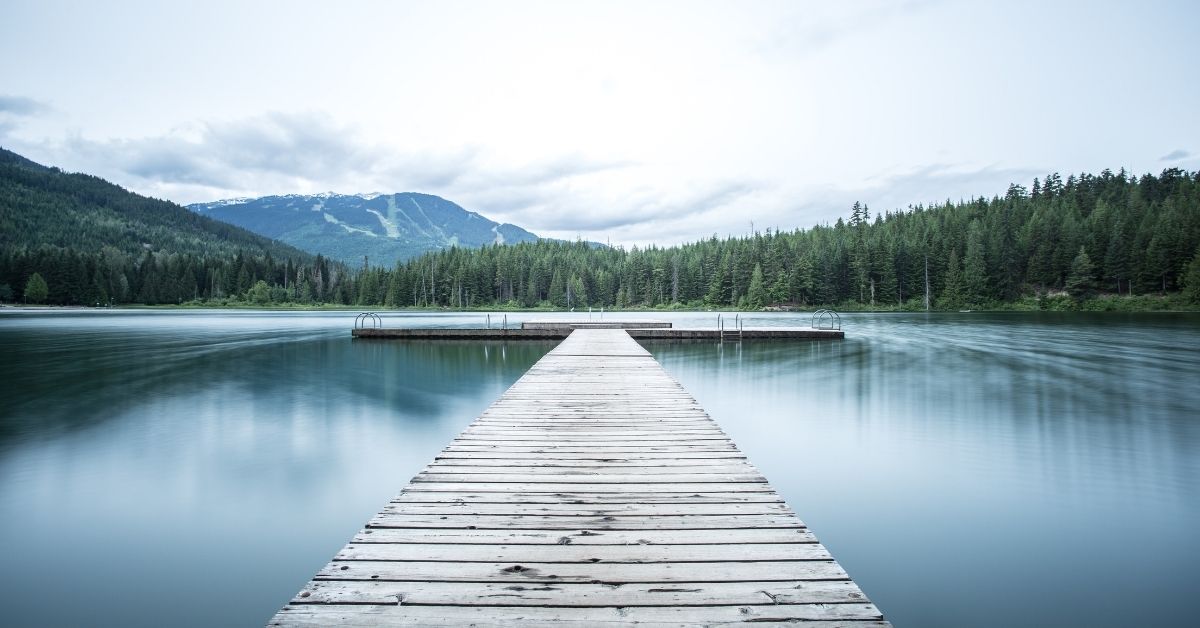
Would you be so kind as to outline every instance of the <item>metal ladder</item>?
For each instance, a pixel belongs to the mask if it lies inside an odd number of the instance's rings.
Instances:
[[[485,323],[486,329],[492,329],[492,322],[490,313],[485,316]],[[507,318],[507,314],[504,314],[502,320],[500,329],[506,330],[508,329]]]
[[[725,324],[726,322],[722,314],[718,314],[717,324],[719,333],[719,338],[722,343],[726,341],[734,341],[741,342],[743,337],[743,329],[744,321],[740,319],[740,314],[735,314],[735,318],[731,326],[727,328]]]

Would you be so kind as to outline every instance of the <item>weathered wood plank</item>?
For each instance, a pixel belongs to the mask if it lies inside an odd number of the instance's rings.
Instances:
[[[551,466],[552,459],[540,460],[531,460],[519,465],[495,465],[479,459],[475,464],[453,464],[434,461],[420,471],[419,477],[434,476],[445,474],[474,475],[503,475],[503,479],[489,478],[484,481],[544,481],[549,478],[526,480],[518,479],[526,475],[552,476],[597,474],[613,479],[603,479],[596,482],[654,482],[663,481],[662,475],[676,476],[701,475],[711,476],[695,480],[704,482],[725,481],[764,481],[763,477],[754,466],[743,460],[721,461],[705,460],[673,465],[637,465],[594,462],[590,465],[567,465]],[[728,480],[711,477],[716,475],[727,476]],[[631,477],[641,475],[656,476],[643,478]],[[670,481],[687,481],[685,477]],[[551,481],[574,481],[569,479]],[[743,476],[754,476],[750,480]]]
[[[610,443],[591,445],[572,444],[568,445],[551,445],[544,444],[534,445],[509,443],[504,445],[476,443],[470,444],[461,444],[457,441],[442,451],[447,453],[460,452],[498,452],[521,453],[538,453],[552,455],[567,453],[617,454],[626,453],[636,453],[666,455],[685,454],[699,452],[714,452],[737,453],[737,448],[731,443],[722,443],[698,445],[686,445],[678,444],[666,446],[658,446],[641,444],[615,445]]]
[[[688,451],[674,452],[668,456],[655,452],[625,452],[617,454],[603,451],[595,452],[593,448],[583,452],[557,451],[552,456],[543,452],[527,452],[502,450],[494,451],[441,451],[434,460],[454,459],[468,460],[510,459],[517,460],[543,460],[557,462],[595,460],[610,461],[614,460],[658,462],[669,462],[678,460],[731,459],[747,459],[746,455],[735,449],[716,451]]]
[[[854,583],[849,581],[819,582],[787,581],[781,582],[691,583],[670,585],[656,584],[629,584],[616,587],[609,585],[564,583],[532,583],[515,585],[499,583],[392,582],[313,580],[295,596],[292,604],[331,604],[517,606],[600,607],[747,605],[778,604],[810,605],[821,604],[846,605],[839,618],[880,619],[880,614],[873,606],[860,604],[865,597]]]
[[[622,484],[639,482],[644,483],[648,482],[671,484],[693,482],[758,483],[764,483],[765,479],[758,473],[701,474],[697,473],[680,474],[668,473],[652,475],[625,473],[613,473],[594,475],[579,475],[563,474],[555,475],[551,478],[543,474],[525,473],[498,474],[431,472],[422,471],[413,481],[414,483],[425,482],[485,482],[530,483],[552,481],[557,483]]]
[[[810,628],[886,628],[891,625],[881,619],[877,608],[869,604],[782,605],[756,606],[749,605],[702,607],[622,607],[572,608],[368,605],[364,606],[326,605],[309,605],[288,606],[270,622],[274,626],[343,626],[392,628],[397,627],[417,627],[440,628],[470,626],[478,628],[519,628],[535,625],[600,626],[623,626],[636,625],[651,628],[699,626],[745,626],[749,623],[767,623],[771,626],[804,626]]]
[[[369,522],[369,527],[405,527],[483,529],[553,529],[564,530],[587,529],[610,530],[742,528],[794,528],[805,527],[797,517],[784,514],[760,515],[705,515],[659,516],[654,517],[609,515],[601,516],[548,516],[532,514],[522,515],[412,515],[393,513],[385,510],[374,516]]]
[[[658,468],[663,469],[706,468],[755,468],[745,457],[694,459],[665,458],[661,457],[640,459],[612,458],[565,459],[538,457],[522,459],[518,458],[502,458],[475,456],[459,458],[438,456],[430,465],[440,467],[468,467],[491,468],[518,467],[534,469],[542,468],[583,469],[599,469],[610,470]]]
[[[629,583],[688,582],[702,576],[705,582],[745,581],[838,580],[849,578],[835,561],[783,561],[687,563],[551,563],[529,562],[516,563],[341,561],[332,561],[317,574],[318,579],[395,581],[492,582],[566,582],[616,584]]]
[[[587,493],[710,493],[715,492],[774,493],[768,483],[706,483],[700,482],[678,483],[644,483],[640,482],[616,483],[570,483],[541,481],[525,483],[497,482],[422,482],[411,482],[404,490],[409,493],[425,491],[529,493],[533,492],[556,493],[582,492]]]
[[[552,434],[543,429],[530,430],[517,428],[501,429],[483,429],[469,428],[460,435],[460,439],[478,438],[499,440],[503,439],[524,440],[533,437],[555,440],[571,439],[576,440],[604,440],[646,437],[655,438],[669,437],[670,440],[682,440],[713,439],[728,440],[728,436],[717,429],[631,429],[627,428],[613,429],[599,429],[555,430]]]
[[[525,544],[507,545],[486,545],[476,544],[457,546],[443,544],[375,543],[348,545],[335,556],[335,560],[484,562],[609,563],[675,563],[785,560],[789,561],[832,560],[828,551],[819,543],[756,544],[630,545],[592,545],[558,544],[546,546],[534,546]]]
[[[794,514],[785,503],[690,504],[671,503],[667,504],[535,504],[523,503],[509,504],[425,503],[393,502],[384,508],[380,513],[412,515],[444,515],[449,514],[458,516],[493,515],[525,516],[532,515],[559,516],[605,516],[614,515],[648,517],[714,515],[757,515]]]
[[[602,545],[667,545],[777,543],[816,543],[815,536],[805,528],[783,529],[716,529],[682,530],[596,531],[588,530],[573,531],[550,530],[464,530],[429,528],[377,528],[361,530],[352,540],[350,544],[378,543],[426,543],[512,545],[517,544],[540,545],[554,545],[569,544],[579,546]]]
[[[500,465],[496,466],[480,465],[471,466],[437,463],[425,468],[421,473],[489,474],[496,475],[529,474],[542,475],[553,481],[561,475],[589,476],[619,474],[645,476],[646,481],[663,474],[726,475],[751,474],[761,476],[756,469],[748,465],[668,466],[656,466],[614,465],[609,467],[555,466],[542,466],[535,463],[526,465]]]
[[[405,492],[391,499],[391,503],[506,503],[539,504],[551,503],[592,504],[602,507],[606,504],[679,503],[782,503],[785,499],[771,492],[616,492],[529,492],[473,492],[451,491],[415,491]]]

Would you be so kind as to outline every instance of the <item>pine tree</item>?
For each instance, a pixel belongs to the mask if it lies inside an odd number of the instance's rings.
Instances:
[[[800,256],[792,273],[790,287],[791,297],[806,305],[814,298],[814,268],[810,255],[805,254]]]
[[[25,286],[24,293],[25,301],[29,303],[40,304],[46,303],[49,295],[49,289],[47,283],[39,272],[34,272],[28,279]]]
[[[1183,292],[1184,296],[1192,303],[1200,303],[1200,245],[1196,250],[1195,254],[1189,264],[1185,267],[1182,282],[1184,287]]]
[[[1071,269],[1066,281],[1065,287],[1069,294],[1077,299],[1082,299],[1093,295],[1095,291],[1094,266],[1082,245],[1071,264]]]
[[[986,300],[987,284],[987,275],[983,249],[982,234],[980,229],[973,228],[969,234],[963,266],[962,282],[964,299],[967,304],[976,305],[982,304]]]
[[[548,300],[555,308],[564,308],[566,305],[566,294],[565,283],[560,272],[555,271],[551,280],[548,293]]]
[[[762,308],[767,304],[768,296],[764,280],[763,272],[761,266],[757,264],[754,267],[746,296],[746,307],[757,310]]]
[[[709,284],[709,287],[704,300],[708,304],[712,306],[718,306],[730,304],[731,284],[729,270],[731,263],[730,253],[726,252],[717,267]]]
[[[957,250],[951,249],[944,281],[942,296],[939,300],[939,306],[945,309],[957,309],[962,307],[964,303],[964,290],[960,265]]]

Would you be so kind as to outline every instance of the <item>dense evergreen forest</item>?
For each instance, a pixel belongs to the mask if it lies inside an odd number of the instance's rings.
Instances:
[[[138,196],[97,178],[46,168],[0,149],[0,301],[60,304],[321,304],[402,307],[496,308],[770,307],[775,306],[922,309],[1014,307],[1072,308],[1099,303],[1104,307],[1173,307],[1200,301],[1200,173],[1171,169],[1137,178],[1124,172],[1035,179],[1030,188],[1012,184],[1005,195],[878,214],[857,203],[836,224],[792,231],[767,231],[746,237],[711,239],[677,247],[628,249],[552,241],[444,250],[387,268],[354,270],[191,212],[171,203]]]
[[[247,299],[259,303],[290,300],[321,301],[345,301],[353,294],[346,270],[339,265],[240,228],[202,216],[170,202],[139,196],[94,176],[66,173],[28,160],[12,152],[0,149],[0,301],[71,305],[124,304],[175,304],[198,300]]]
[[[1171,295],[1186,285],[1193,302],[1200,293],[1200,174],[1170,169],[1157,176],[1130,177],[1125,172],[1035,179],[1030,189],[1015,184],[1002,196],[873,215],[868,207],[855,203],[848,219],[810,229],[757,233],[750,237],[708,240],[678,247],[623,250],[544,241],[522,245],[449,250],[428,255],[390,269],[369,270],[359,276],[355,299],[363,305],[469,307],[487,305],[574,307],[650,307],[663,306],[760,308],[775,305],[957,309],[1012,306],[1025,298],[1027,305],[1069,308],[1102,293],[1126,295]]]

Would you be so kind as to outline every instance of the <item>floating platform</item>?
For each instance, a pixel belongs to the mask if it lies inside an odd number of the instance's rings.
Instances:
[[[650,320],[634,321],[605,320],[588,321],[533,320],[522,323],[521,328],[402,328],[360,327],[353,330],[352,335],[360,338],[466,340],[562,340],[578,329],[617,329],[625,331],[636,340],[714,340],[719,341],[817,339],[843,339],[845,333],[840,329],[821,329],[809,327],[795,327],[691,328],[674,328],[671,322]]]
[[[273,626],[681,626],[776,625],[884,627],[889,624],[832,556],[690,394],[625,330],[577,330],[536,364],[445,449],[390,502],[269,622]]]
[[[544,319],[534,319],[521,323],[521,329],[554,329],[563,330],[586,329],[653,329],[672,328],[672,322],[657,320],[605,320],[599,319],[595,320],[579,321]]]

